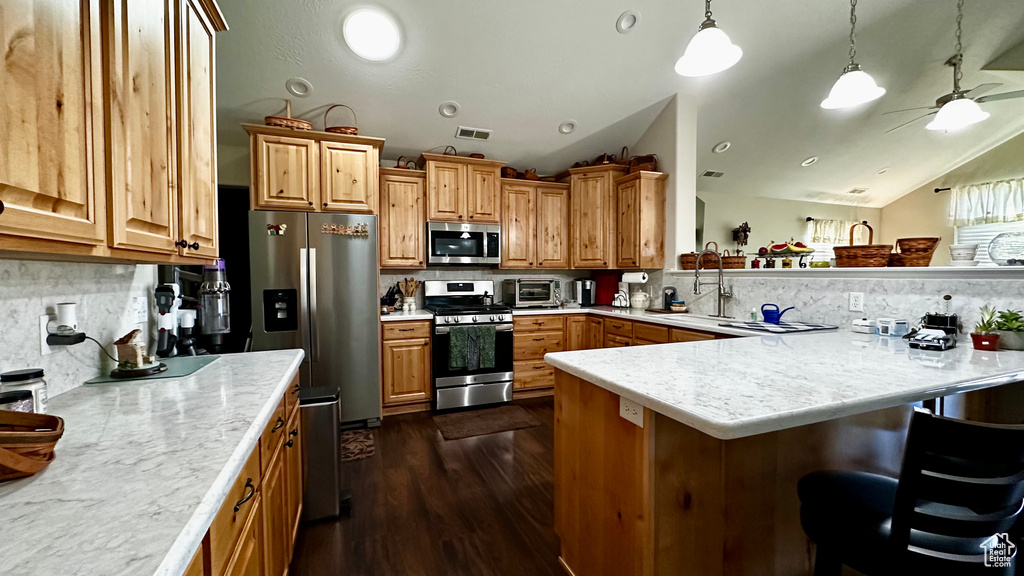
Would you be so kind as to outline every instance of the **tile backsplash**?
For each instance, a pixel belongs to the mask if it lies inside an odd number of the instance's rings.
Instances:
[[[148,325],[136,325],[132,305],[135,296],[145,297],[152,318],[151,294],[156,284],[156,266],[147,265],[95,264],[9,260],[0,260],[0,358],[0,371],[28,368],[43,368],[51,397],[80,386],[83,382],[113,368],[114,362],[105,357],[95,343],[88,341],[72,346],[55,348],[55,353],[43,356],[40,350],[40,315],[55,314],[56,303],[71,302],[77,303],[77,317],[81,331],[105,344],[112,353],[111,342],[134,328],[141,327],[149,338]]]

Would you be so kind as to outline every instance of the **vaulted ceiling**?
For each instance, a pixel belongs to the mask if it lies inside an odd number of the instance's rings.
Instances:
[[[702,79],[679,78],[671,68],[703,17],[703,3],[695,0],[592,0],[585,2],[466,0],[377,0],[400,23],[404,44],[396,57],[382,64],[361,60],[348,49],[341,36],[341,20],[354,8],[367,3],[319,0],[218,0],[232,29],[218,36],[218,133],[223,146],[246,146],[240,124],[282,111],[288,77],[305,77],[315,88],[308,98],[292,100],[295,113],[321,127],[324,108],[335,101],[355,108],[361,134],[387,137],[385,157],[394,158],[452,143],[461,153],[476,152],[551,174],[579,160],[636,143],[669,98],[678,91],[695,95],[698,103],[697,169],[723,171],[725,177],[698,181],[702,193],[736,194],[881,206],[1024,130],[1024,99],[986,103],[992,119],[954,135],[927,132],[923,120],[886,136],[886,130],[915,117],[912,113],[884,116],[885,111],[929,105],[952,88],[951,71],[942,64],[953,52],[954,0],[861,0],[858,5],[858,60],[889,93],[880,100],[850,111],[823,111],[818,106],[846,63],[849,3],[837,0],[716,0],[712,6],[716,21],[746,53],[740,63],[722,74]],[[964,23],[965,87],[999,81],[997,92],[1024,89],[1024,13],[1017,0],[968,0]],[[453,138],[459,124],[495,131],[488,142],[473,142]],[[615,19],[627,8],[640,11],[640,22],[628,35],[615,32]],[[437,107],[448,99],[458,101],[462,110],[455,119],[442,118]],[[570,136],[557,133],[558,124],[571,118],[580,126]],[[725,139],[733,143],[727,154],[711,154],[712,145]],[[819,163],[804,169],[799,163],[808,156],[820,156]],[[852,188],[868,188],[868,193],[855,197],[845,193]]]

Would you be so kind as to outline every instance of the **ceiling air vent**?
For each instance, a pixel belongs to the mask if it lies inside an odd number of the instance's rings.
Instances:
[[[848,190],[848,194],[855,195],[861,195],[867,192],[867,189],[863,188],[855,188],[849,191]]]
[[[702,177],[715,178],[719,178],[723,176],[725,172],[721,172],[708,170],[701,174]]]
[[[459,126],[456,134],[456,138],[475,140],[488,140],[492,133],[492,130]]]

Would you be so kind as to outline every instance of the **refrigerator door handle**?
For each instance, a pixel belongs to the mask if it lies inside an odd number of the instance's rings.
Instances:
[[[308,296],[309,292],[308,271],[309,273],[308,260],[308,252],[306,248],[299,248],[300,256],[299,260],[300,270],[300,310],[302,314],[306,314],[309,310]],[[306,343],[307,338],[302,338],[304,349],[308,346]]]
[[[318,314],[317,295],[317,252],[316,248],[309,248],[309,270],[310,328],[311,340],[310,344],[311,352],[311,362],[319,362]]]

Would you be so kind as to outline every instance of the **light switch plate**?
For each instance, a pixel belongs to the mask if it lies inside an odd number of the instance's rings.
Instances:
[[[39,316],[40,334],[40,354],[44,356],[56,352],[47,344],[46,339],[48,334],[47,330],[47,326],[51,319],[50,315],[43,315]]]
[[[643,406],[635,402],[620,396],[620,416],[641,428],[643,428]]]
[[[138,296],[133,298],[133,316],[135,324],[143,324],[147,323],[149,319],[148,302],[146,297]]]

